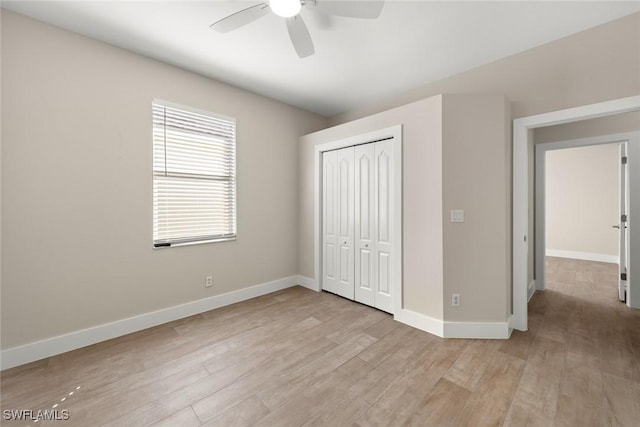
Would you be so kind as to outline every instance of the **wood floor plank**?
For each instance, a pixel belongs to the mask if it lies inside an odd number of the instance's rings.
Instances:
[[[471,395],[456,421],[457,426],[498,426],[503,423],[525,366],[525,362],[518,358],[495,351],[478,385],[476,392]]]
[[[192,405],[199,418],[203,421],[207,421],[224,412],[251,395],[255,394],[257,390],[265,389],[267,385],[279,378],[286,372],[302,369],[307,365],[313,363],[335,349],[336,344],[323,337],[283,357],[274,358],[255,368],[249,373],[228,386],[201,399]]]
[[[598,340],[597,336],[593,334],[585,335],[580,334],[571,332],[568,332],[567,337],[567,351],[576,354],[584,354],[593,356],[597,358],[599,353],[598,344]]]
[[[532,330],[528,333],[514,330],[511,335],[510,339],[503,341],[499,347],[499,351],[522,359],[527,360],[531,351],[531,347],[535,336]],[[530,330],[532,329],[530,325]]]
[[[371,406],[357,395],[347,391],[345,394],[334,397],[334,403],[329,410],[323,411],[312,417],[301,426],[307,427],[313,427],[334,426],[338,427],[345,426],[351,426],[364,414],[371,410]]]
[[[524,369],[521,380],[514,396],[513,400],[521,409],[525,410],[529,413],[545,419],[553,419],[555,416],[557,401],[560,394],[560,387],[561,375],[554,371],[550,371],[541,366],[533,364],[527,364]]]
[[[257,395],[265,404],[269,408],[273,410],[277,408],[295,396],[303,392],[326,374],[330,373],[353,358],[376,341],[376,339],[364,333],[355,334],[350,340],[338,345],[327,353],[322,358],[318,358],[284,375],[272,386],[258,392]]]
[[[234,347],[232,351],[221,353],[214,356],[203,362],[204,367],[211,373],[213,373],[233,367],[239,367],[245,364],[245,369],[255,367],[274,355],[282,351],[286,351],[286,347],[293,346],[289,337],[295,336],[303,332],[313,328],[322,323],[313,317],[308,317],[300,321],[293,319],[294,323],[283,324],[283,327],[277,328],[272,324],[265,329],[257,328],[239,339],[234,341]],[[229,357],[232,352],[234,357]]]
[[[532,350],[526,363],[550,370],[559,376],[564,367],[566,356],[566,344],[543,337],[536,336],[533,342]]]
[[[601,354],[600,361],[602,371],[610,374],[619,376],[623,378],[629,378],[640,382],[640,362],[636,357],[632,350],[619,346],[610,346],[605,348],[601,346],[600,350]]]
[[[566,396],[561,395],[558,400],[557,406],[558,406],[554,420],[553,427],[571,427],[575,426],[588,427],[600,427],[606,424],[606,413],[603,405],[595,405]]]
[[[446,379],[473,392],[477,389],[479,383],[490,360],[487,356],[491,354],[492,350],[488,348],[486,341],[480,340],[476,340],[468,345],[459,355],[453,365],[449,368],[444,376]]]
[[[407,421],[407,425],[412,426],[419,427],[427,425],[450,426],[455,425],[455,421],[458,416],[466,404],[472,392],[446,379],[442,378],[437,383],[431,392],[427,395],[422,403],[411,415]]]
[[[522,405],[519,401],[513,400],[505,418],[503,425],[505,427],[548,427],[553,425],[554,418],[546,417],[532,409],[529,405]]]
[[[205,427],[225,427],[232,426],[236,427],[251,426],[269,414],[269,409],[254,395],[252,395],[231,408],[222,414],[214,418],[209,422],[202,425]]]
[[[368,366],[355,357],[331,372],[319,372],[311,382],[307,383],[303,390],[299,390],[295,395],[291,395],[268,415],[254,425],[268,427],[275,425],[289,426],[299,426],[323,413],[332,413],[342,400],[350,401],[358,398],[355,394],[348,391],[349,385],[368,371]],[[336,420],[333,416],[332,422]]]
[[[374,405],[378,400],[386,391],[391,383],[403,372],[408,363],[410,363],[410,358],[413,353],[404,348],[397,350],[363,378],[355,383],[349,390],[360,396],[370,405]]]
[[[604,391],[607,403],[606,408],[606,419],[607,425],[620,426],[630,426],[637,425],[640,418],[640,384],[636,381],[621,378],[607,373],[603,373]]]
[[[153,424],[153,427],[174,427],[178,426],[183,427],[198,427],[201,425],[199,420],[195,414],[190,406],[158,422]]]
[[[566,343],[567,339],[567,329],[561,325],[568,323],[568,319],[560,319],[556,318],[550,319],[545,322],[544,327],[541,328],[537,335],[539,337],[555,341],[562,343]],[[562,308],[557,309],[562,311]]]
[[[208,376],[206,370],[201,366],[195,366],[156,381],[151,382],[147,380],[141,384],[136,384],[126,380],[121,381],[104,391],[99,390],[97,395],[89,395],[82,399],[76,400],[70,400],[69,411],[73,414],[74,422],[90,424],[92,420],[123,416],[143,405],[152,402],[194,383]]]
[[[398,322],[395,321],[391,315],[389,315],[382,319],[381,321],[376,323],[363,331],[369,335],[379,340],[387,335],[396,333],[400,333],[407,328],[411,329],[409,326],[403,325],[407,327],[398,329]]]
[[[378,338],[378,340],[358,355],[359,358],[369,363],[373,366],[377,366],[379,364],[397,349],[402,343],[410,335],[412,328],[408,327],[400,328],[392,324],[396,329],[395,333],[390,333]],[[381,326],[386,323],[386,319],[366,329],[365,332],[371,330],[375,331],[376,327]]]
[[[326,335],[327,338],[339,344],[341,344],[351,339],[354,333],[362,332],[368,328],[387,318],[389,314],[376,310],[367,310],[360,313],[354,312],[354,317],[350,319],[342,325],[342,327]]]
[[[603,404],[604,394],[604,388],[602,374],[599,368],[599,360],[588,351],[586,352],[567,352],[566,365],[561,377],[560,388],[560,394],[571,398],[575,401],[580,401],[588,404],[600,406]]]

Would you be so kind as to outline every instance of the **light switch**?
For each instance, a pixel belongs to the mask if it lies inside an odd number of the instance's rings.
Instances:
[[[454,223],[460,223],[464,222],[464,211],[462,210],[451,210],[451,222]]]

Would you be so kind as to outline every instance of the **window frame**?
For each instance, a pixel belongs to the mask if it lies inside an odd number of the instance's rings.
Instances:
[[[157,98],[153,98],[151,104],[151,145],[152,163],[151,167],[152,213],[152,245],[153,249],[163,249],[171,247],[177,247],[203,244],[224,242],[237,240],[237,231],[238,227],[237,222],[237,123],[236,118],[193,107],[183,105]],[[229,208],[232,212],[232,225],[233,233],[214,238],[204,238],[200,239],[187,237],[183,238],[169,239],[166,242],[160,239],[156,240],[156,212],[158,208],[156,204],[155,188],[157,173],[156,175],[155,159],[156,151],[154,133],[154,111],[155,107],[168,108],[182,111],[189,113],[205,116],[212,119],[230,123],[233,127],[232,145],[230,151],[230,156],[225,157],[225,159],[231,158],[233,163],[232,174],[230,177],[233,195],[232,200],[232,204]],[[208,179],[202,178],[203,181],[209,181]],[[194,182],[199,179],[193,177]]]

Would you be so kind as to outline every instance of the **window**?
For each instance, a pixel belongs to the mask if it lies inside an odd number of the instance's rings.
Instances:
[[[223,117],[209,113],[175,105],[164,101],[154,100],[152,104],[153,118],[153,247],[164,247],[196,243],[220,241],[235,239],[236,233],[235,161],[235,119]]]

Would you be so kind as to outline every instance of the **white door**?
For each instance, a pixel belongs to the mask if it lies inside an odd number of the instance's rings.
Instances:
[[[354,158],[354,151],[353,147],[345,149],[323,153],[323,289],[354,300],[354,254],[353,250],[354,232],[354,172],[353,168]]]
[[[393,314],[393,283],[399,272],[399,246],[394,235],[394,221],[400,221],[394,208],[395,187],[394,154],[394,142],[389,140],[355,146],[323,153],[323,255],[322,289],[340,295]]]
[[[393,269],[397,252],[395,247],[394,222],[401,219],[395,217],[396,213],[393,209],[394,203],[394,184],[393,180],[395,175],[393,168],[394,162],[393,154],[394,148],[392,141],[381,141],[374,144],[375,165],[374,170],[375,189],[374,196],[374,221],[375,225],[374,242],[375,276],[375,307],[386,312],[393,313],[392,281],[395,275]]]
[[[620,203],[619,220],[619,224],[615,227],[619,228],[619,278],[619,299],[626,302],[627,292],[627,268],[628,264],[627,261],[628,249],[627,242],[628,238],[627,233],[628,228],[627,219],[628,210],[627,207],[628,202],[627,195],[627,142],[620,143],[620,156],[621,160],[620,167],[620,193],[619,197]]]
[[[354,235],[354,148],[350,147],[344,149],[338,150],[338,218],[339,270],[339,289],[338,294],[350,299],[354,299],[354,253],[353,249]]]
[[[322,250],[322,283],[323,289],[331,292],[338,293],[339,286],[338,275],[338,224],[337,217],[338,213],[337,192],[337,151],[323,152],[323,202],[322,225],[323,229]]]
[[[375,261],[374,257],[375,251],[375,217],[374,213],[375,195],[375,151],[374,144],[363,144],[355,147],[355,300],[370,306],[375,306]]]

